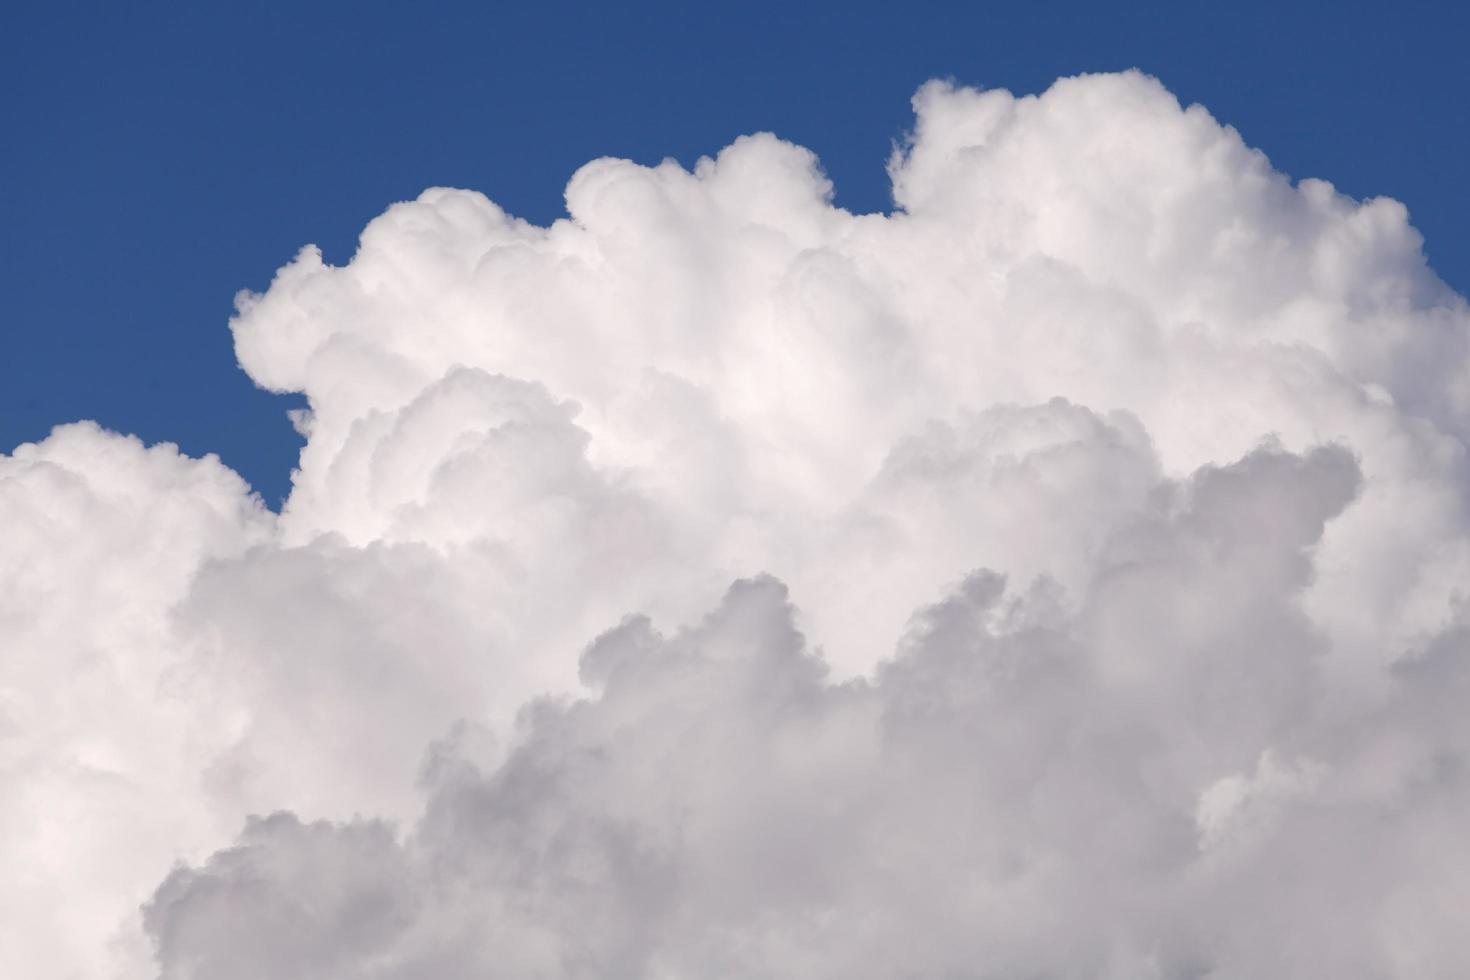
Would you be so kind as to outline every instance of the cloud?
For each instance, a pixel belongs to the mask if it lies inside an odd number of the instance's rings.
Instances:
[[[1184,109],[1153,79],[1129,73],[1064,79],[1037,98],[930,83],[915,95],[915,130],[890,162],[896,209],[886,216],[842,212],[812,154],[768,135],[743,138],[692,169],[594,160],[570,180],[567,219],[536,228],[472,192],[434,189],[372,221],[346,267],[305,249],[262,294],[242,293],[233,327],[240,364],[263,387],[306,394],[305,445],[288,502],[272,515],[227,468],[81,424],[0,459],[0,614],[11,650],[0,667],[0,764],[17,794],[0,804],[16,874],[0,906],[27,939],[0,952],[7,975],[80,977],[865,976],[1081,977],[1462,976],[1467,968],[1451,912],[1467,900],[1465,696],[1470,309],[1430,272],[1400,204],[1343,199],[1322,181],[1291,182],[1199,106]]]

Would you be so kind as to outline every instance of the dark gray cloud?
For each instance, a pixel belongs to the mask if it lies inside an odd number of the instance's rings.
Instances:
[[[1322,676],[1328,646],[1300,608],[1324,527],[1361,489],[1352,455],[1332,447],[1299,456],[1268,448],[1155,489],[1148,506],[1109,534],[1089,593],[1066,596],[1049,580],[1014,584],[980,569],[914,616],[897,651],[870,679],[836,681],[802,635],[786,588],[769,576],[739,581],[700,622],[666,636],[639,615],[602,634],[580,657],[591,697],[533,701],[504,760],[484,766],[464,729],[436,744],[423,773],[426,812],[399,840],[379,824],[304,824],[285,813],[252,823],[235,846],[167,880],[146,914],[167,977],[660,976],[1252,977],[1275,971],[1354,977],[1452,974],[1467,964],[1448,936],[1411,934],[1454,875],[1423,860],[1459,837],[1448,817],[1468,802],[1456,762],[1470,726],[1445,710],[1463,679],[1435,675],[1461,659],[1460,632],[1447,633],[1406,660],[1378,708],[1342,717]]]

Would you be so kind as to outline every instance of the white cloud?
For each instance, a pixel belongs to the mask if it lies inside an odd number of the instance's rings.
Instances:
[[[307,394],[302,462],[283,513],[272,516],[225,467],[79,425],[0,459],[0,611],[9,650],[0,665],[0,767],[17,792],[0,803],[13,877],[0,906],[26,939],[0,949],[0,972],[22,976],[636,976],[1451,977],[1467,972],[1451,910],[1465,904],[1466,629],[1470,310],[1429,272],[1400,204],[1345,200],[1320,180],[1292,185],[1232,131],[1137,73],[1064,80],[1034,99],[930,83],[916,95],[913,139],[890,162],[898,208],[888,217],[839,211],[813,155],[770,136],[745,137],[692,170],[596,160],[571,179],[566,220],[538,229],[469,191],[431,190],[370,223],[351,264],[334,269],[308,248],[260,295],[242,294],[233,326],[241,364],[262,386]]]

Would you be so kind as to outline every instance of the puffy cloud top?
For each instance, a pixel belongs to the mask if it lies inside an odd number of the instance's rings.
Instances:
[[[307,437],[289,501],[272,515],[226,467],[79,424],[0,459],[1,772],[16,791],[0,804],[11,876],[0,905],[23,939],[0,948],[0,974],[42,977],[867,977],[1460,977],[1470,971],[1454,914],[1466,905],[1470,654],[1462,583],[1470,579],[1470,309],[1432,274],[1398,202],[1348,200],[1317,179],[1293,183],[1198,105],[1185,109],[1154,79],[1128,73],[1064,79],[1036,98],[929,83],[916,94],[914,132],[889,162],[896,208],[888,215],[843,212],[812,153],[768,135],[744,137],[692,169],[598,159],[572,176],[565,218],[544,229],[513,218],[479,193],[435,188],[372,221],[349,265],[332,268],[309,246],[261,294],[241,293],[232,325],[241,366],[263,387],[307,395],[296,424]]]

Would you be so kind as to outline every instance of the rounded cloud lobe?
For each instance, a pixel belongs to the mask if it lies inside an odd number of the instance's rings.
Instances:
[[[915,95],[915,130],[891,161],[893,214],[845,213],[811,153],[770,136],[744,137],[692,170],[599,159],[571,178],[565,220],[536,228],[472,192],[434,189],[372,221],[346,267],[305,249],[262,294],[241,294],[233,327],[241,366],[265,388],[306,393],[305,444],[289,501],[272,515],[226,467],[79,424],[1,458],[0,765],[13,792],[0,805],[11,879],[0,908],[27,938],[0,950],[0,972],[19,976],[330,977],[1458,977],[1470,972],[1454,913],[1470,901],[1467,613],[1460,584],[1470,579],[1470,309],[1430,272],[1402,205],[1342,198],[1321,180],[1292,183],[1198,105],[1184,109],[1155,80],[1131,73],[1065,79],[1037,98],[930,83]]]

